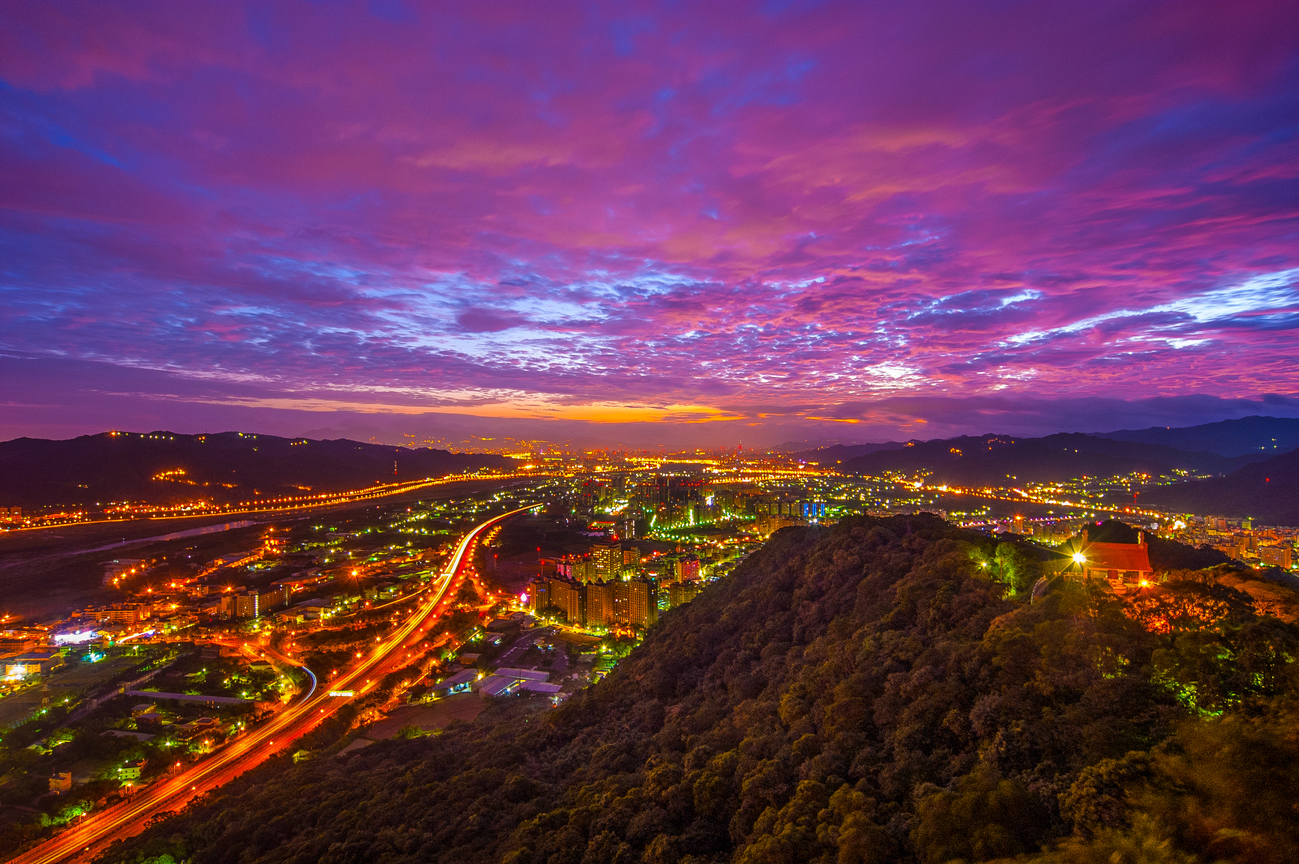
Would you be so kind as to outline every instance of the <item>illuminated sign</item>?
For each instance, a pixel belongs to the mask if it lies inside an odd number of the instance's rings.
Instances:
[[[331,697],[352,697],[355,695],[353,690],[336,690],[334,691],[330,691],[328,695]]]

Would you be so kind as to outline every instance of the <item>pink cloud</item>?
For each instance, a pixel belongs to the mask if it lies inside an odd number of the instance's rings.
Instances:
[[[898,394],[1100,396],[1111,392],[1234,397],[1299,392],[1292,356],[1298,317],[1294,272],[1299,134],[1288,120],[1299,108],[1299,16],[1292,4],[1260,2],[1241,9],[1205,2],[1002,7],[828,4],[773,13],[752,5],[563,7],[414,5],[382,17],[364,5],[222,4],[197,10],[90,3],[16,5],[0,13],[0,241],[5,259],[0,349],[269,382],[282,392],[305,392],[322,379],[343,388],[396,387],[433,403],[531,396],[566,403],[618,398],[706,405],[835,404]]]

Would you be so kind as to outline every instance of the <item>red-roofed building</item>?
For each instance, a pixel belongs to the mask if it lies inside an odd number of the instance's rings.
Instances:
[[[1121,591],[1131,587],[1138,587],[1144,582],[1153,582],[1153,568],[1150,563],[1144,532],[1139,532],[1137,544],[1090,542],[1085,529],[1082,534],[1080,552],[1084,559],[1078,564],[1084,575],[1090,578],[1106,579],[1115,590]]]

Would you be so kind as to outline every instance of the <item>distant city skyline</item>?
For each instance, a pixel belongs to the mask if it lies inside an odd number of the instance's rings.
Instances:
[[[327,434],[378,440],[496,434],[634,446],[771,446],[793,440],[877,441],[994,432],[1024,435],[1194,424],[1250,415],[1298,416],[1299,222],[1299,9],[1288,3],[1043,4],[1035,10],[941,2],[918,9],[892,4],[551,5],[269,4],[164,7],[87,3],[13,5],[0,12],[0,437],[67,437],[109,429]]]

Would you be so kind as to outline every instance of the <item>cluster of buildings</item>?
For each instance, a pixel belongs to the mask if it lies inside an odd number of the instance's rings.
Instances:
[[[540,619],[559,619],[573,626],[593,630],[644,629],[658,622],[658,584],[649,578],[609,581],[578,582],[560,578],[541,577],[530,582],[527,593],[529,610]]]
[[[644,537],[653,532],[732,521],[761,522],[761,528],[775,530],[785,525],[816,523],[828,515],[828,505],[823,496],[809,491],[803,483],[768,483],[739,475],[734,465],[726,468],[712,458],[686,459],[656,465],[653,471],[632,471],[584,479],[576,484],[569,503],[573,516],[598,519],[603,513],[616,515],[614,528],[621,537]]]
[[[583,583],[595,581],[626,580],[647,576],[662,580],[697,580],[701,576],[703,562],[697,553],[679,551],[673,554],[659,554],[648,549],[622,543],[616,540],[594,543],[586,554],[571,554],[541,562],[543,572],[553,571],[556,576]]]
[[[1299,527],[1256,526],[1250,519],[1234,519],[1211,515],[1202,517],[1194,516],[1174,522],[1166,533],[1170,538],[1189,545],[1206,545],[1217,549],[1232,558],[1246,563],[1289,570],[1294,569],[1298,560],[1295,551],[1299,536]]]
[[[610,541],[594,544],[586,556],[567,556],[554,561],[554,576],[542,575],[531,582],[526,593],[528,609],[540,619],[563,621],[570,626],[599,631],[619,629],[643,629],[657,622],[659,610],[674,607],[690,601],[697,593],[702,575],[702,560],[692,553],[669,555],[643,554],[644,550],[634,546]]]

